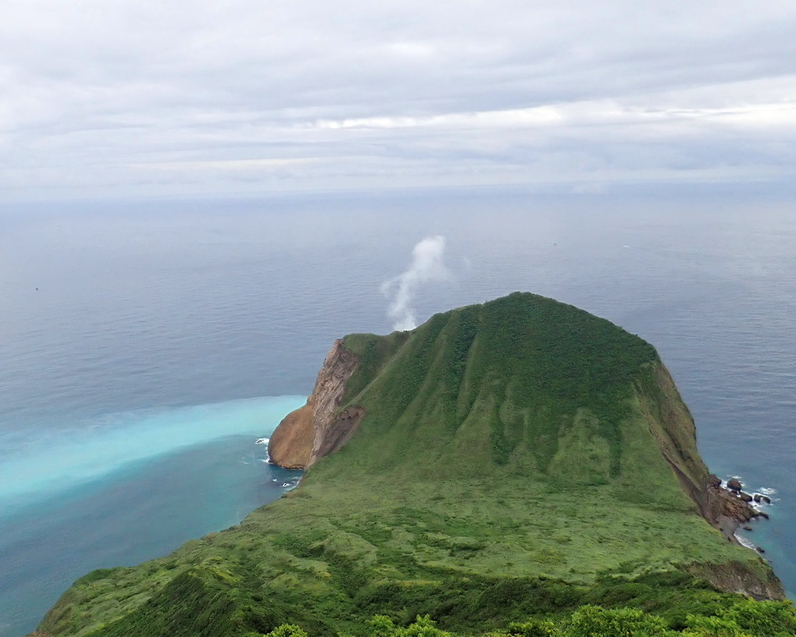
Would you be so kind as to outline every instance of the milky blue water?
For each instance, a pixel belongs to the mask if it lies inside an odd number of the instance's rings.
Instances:
[[[763,547],[790,591],[796,590],[796,483],[790,474],[796,459],[796,212],[790,202],[759,196],[539,196],[494,192],[276,198],[232,201],[51,204],[0,206],[0,637],[26,634],[72,581],[92,568],[132,564],[168,553],[185,540],[233,525],[258,506],[282,495],[300,476],[267,465],[257,438],[267,436],[283,415],[303,402],[332,340],[351,331],[390,332],[379,284],[406,268],[412,246],[426,235],[445,235],[452,280],[422,289],[415,300],[419,317],[522,289],[551,296],[608,318],[655,344],[696,418],[702,456],[719,476],[740,475],[751,489],[775,489],[770,522],[756,524],[749,538]]]

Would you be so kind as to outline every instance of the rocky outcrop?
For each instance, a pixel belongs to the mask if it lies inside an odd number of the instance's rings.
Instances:
[[[727,484],[727,488],[733,491],[741,491],[742,487],[742,483],[736,478],[731,478]]]
[[[748,501],[738,495],[740,492],[723,489],[710,480],[705,490],[705,496],[702,502],[701,510],[704,517],[716,527],[720,528],[720,521],[725,517],[735,521],[736,525],[746,522],[760,515],[758,511],[751,506]]]
[[[280,466],[293,469],[307,469],[318,459],[336,451],[346,443],[356,430],[365,412],[361,407],[349,407],[340,411],[348,380],[354,372],[359,361],[358,356],[344,347],[342,340],[337,340],[326,357],[317,377],[314,388],[305,405],[287,415],[277,427],[269,440],[269,454],[271,461]]]
[[[772,571],[761,561],[757,564],[745,562],[731,562],[723,564],[709,564],[705,563],[695,564],[686,567],[687,571],[696,576],[706,580],[721,590],[742,594],[758,600],[786,600],[785,592],[781,582]]]

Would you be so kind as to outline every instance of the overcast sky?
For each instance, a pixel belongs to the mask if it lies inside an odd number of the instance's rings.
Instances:
[[[159,0],[0,0],[0,199],[262,192],[503,183],[599,192],[617,184],[772,183],[796,182],[796,3],[792,0],[698,0],[689,3],[655,0],[411,0],[368,2],[305,0]]]

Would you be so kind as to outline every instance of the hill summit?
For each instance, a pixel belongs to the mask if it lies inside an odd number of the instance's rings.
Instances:
[[[355,333],[335,342],[325,360],[306,405],[287,416],[272,435],[269,447],[271,460],[284,467],[305,469],[344,446],[365,422],[341,464],[347,475],[409,473],[412,477],[484,479],[522,475],[552,491],[604,485],[618,502],[654,503],[678,508],[696,507],[707,521],[719,528],[727,517],[747,521],[755,511],[720,491],[697,451],[694,421],[653,346],[608,321],[577,308],[540,296],[519,292],[494,301],[438,314],[415,330],[383,336]]]
[[[271,437],[270,454],[275,464],[308,469],[299,487],[280,500],[255,511],[238,526],[186,544],[170,556],[135,567],[97,571],[76,582],[39,626],[47,635],[137,636],[233,636],[267,632],[284,623],[298,624],[313,635],[366,634],[364,619],[382,613],[403,624],[427,613],[445,628],[471,634],[531,616],[554,617],[584,604],[629,605],[658,612],[672,628],[684,627],[687,614],[716,611],[740,594],[760,599],[783,599],[783,588],[765,561],[733,540],[733,518],[753,517],[755,511],[720,487],[697,453],[694,421],[654,348],[639,337],[575,307],[525,292],[439,314],[414,330],[382,336],[355,333],[337,341],[324,362],[308,404],[285,418]]]

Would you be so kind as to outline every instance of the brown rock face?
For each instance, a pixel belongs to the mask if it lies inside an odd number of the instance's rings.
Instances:
[[[355,431],[364,415],[364,409],[350,406],[341,412],[340,408],[347,384],[358,363],[358,357],[344,347],[341,340],[337,340],[326,357],[316,380],[314,388],[305,405],[285,417],[271,436],[269,443],[269,455],[273,462],[286,468],[307,469],[318,459],[336,451],[348,441]]]
[[[737,492],[726,490],[709,483],[705,490],[701,509],[704,517],[715,526],[720,526],[716,523],[722,518],[728,518],[738,523],[744,523],[758,516],[758,512],[746,501],[737,495]]]
[[[745,595],[758,600],[786,600],[784,589],[781,583],[771,570],[767,569],[765,578],[761,577],[760,573],[748,563],[731,562],[724,564],[694,564],[686,569],[692,574],[705,579],[720,589]]]
[[[283,467],[291,469],[304,469],[308,464],[311,456],[313,435],[313,421],[314,411],[308,399],[307,404],[287,415],[280,423],[270,438],[268,445],[269,454],[271,461]]]

